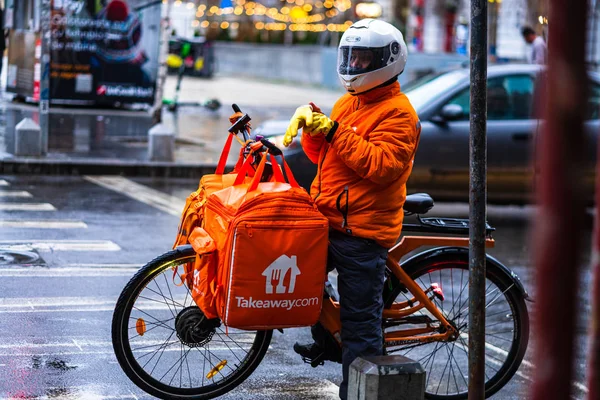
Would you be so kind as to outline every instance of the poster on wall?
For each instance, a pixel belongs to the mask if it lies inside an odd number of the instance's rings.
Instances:
[[[153,104],[158,68],[160,24],[162,0],[52,0],[51,37],[51,61],[50,78],[51,97],[53,101],[75,101],[92,102],[96,104],[133,103]]]

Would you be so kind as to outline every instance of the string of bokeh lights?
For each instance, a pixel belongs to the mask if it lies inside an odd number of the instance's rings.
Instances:
[[[287,4],[279,9],[275,7],[267,7],[257,1],[237,0],[232,7],[221,8],[217,6],[208,7],[204,3],[197,6],[196,16],[197,20],[192,21],[192,26],[206,28],[239,29],[239,22],[221,21],[210,21],[204,18],[233,15],[238,16],[265,16],[274,22],[254,21],[254,29],[261,30],[282,31],[287,29],[293,31],[316,32],[344,32],[353,22],[348,20],[343,23],[325,23],[324,21],[335,17],[351,8],[352,4],[351,0],[317,0],[314,5],[304,0],[286,0]],[[187,2],[186,7],[191,10],[196,7],[195,2]],[[183,4],[182,0],[176,0],[173,5],[180,8]],[[313,14],[308,14],[317,9],[325,9],[325,11]]]

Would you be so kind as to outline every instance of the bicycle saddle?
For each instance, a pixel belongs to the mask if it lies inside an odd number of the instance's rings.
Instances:
[[[434,202],[430,195],[426,193],[415,193],[407,196],[403,207],[405,212],[416,214],[424,214],[428,212],[434,206]]]

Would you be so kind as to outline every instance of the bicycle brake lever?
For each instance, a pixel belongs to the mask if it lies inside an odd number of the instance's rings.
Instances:
[[[281,150],[276,146],[272,143],[266,139],[261,139],[260,141],[269,151],[269,152],[275,156],[279,156],[283,154]]]

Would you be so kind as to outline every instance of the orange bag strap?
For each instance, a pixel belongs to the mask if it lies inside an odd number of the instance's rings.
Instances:
[[[282,172],[281,168],[272,154],[270,154],[270,158],[272,166],[273,174],[273,176],[276,182],[285,182],[285,179]]]
[[[291,186],[296,188],[300,187],[295,178],[289,166],[285,160],[283,154],[281,154],[282,161],[286,174],[287,179]]]
[[[172,267],[173,272],[173,276],[172,279],[175,286],[179,287],[183,285],[187,279],[188,272],[187,274],[185,271],[179,276],[180,278],[180,282],[179,284],[177,283],[175,278],[179,275],[178,272],[179,265],[174,267]]]
[[[258,185],[259,184],[263,174],[267,159],[268,154],[269,153],[265,152],[257,169],[254,177],[252,180],[247,192],[251,192],[257,189]],[[238,179],[239,177],[241,175],[238,175]]]
[[[252,151],[247,157],[238,172],[238,174],[234,182],[233,186],[236,186],[242,184],[247,175],[249,175],[252,168],[251,166],[253,157],[252,156]]]
[[[275,159],[272,155],[265,152],[257,169],[254,177],[248,189],[248,193],[249,192],[256,190],[261,179],[267,159],[267,155],[271,157],[271,161],[273,165],[273,174],[276,182],[285,183],[285,178],[284,180],[279,165]],[[299,188],[300,187],[294,177],[287,163],[281,154],[283,164],[285,169],[287,178],[290,185],[295,188]]]
[[[224,173],[226,162],[230,151],[234,136],[233,134],[229,134],[226,142],[220,157],[217,168],[215,174],[220,175]]]

